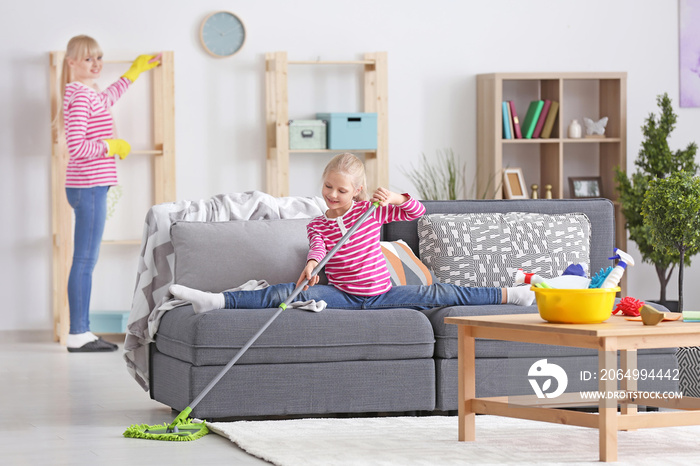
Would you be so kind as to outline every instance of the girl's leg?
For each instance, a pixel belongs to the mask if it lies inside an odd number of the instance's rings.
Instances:
[[[507,295],[516,295],[512,292],[508,294],[514,288],[476,287],[464,287],[448,284],[439,283],[428,286],[406,286],[394,287],[386,293],[366,299],[365,308],[393,308],[404,307],[420,310],[443,306],[456,306],[502,304]],[[509,297],[507,302],[515,304],[530,305],[535,296],[527,287],[522,287],[533,296],[528,302],[524,297],[521,302],[512,301]]]
[[[70,314],[70,334],[81,334],[89,331],[89,311],[92,282],[92,274],[98,258],[106,217],[106,198],[109,187],[94,187],[92,188],[66,188],[67,198],[75,213],[74,251],[72,264],[68,282],[68,295]]]
[[[395,287],[383,294],[366,299],[366,308],[398,308],[402,307],[420,310],[443,306],[470,305],[500,304],[502,299],[502,292],[501,288],[462,287],[449,284],[438,283],[428,286],[405,286]]]
[[[193,303],[193,307],[196,313],[205,312],[216,309],[250,309],[277,308],[295,289],[295,283],[271,285],[265,289],[246,291],[235,291],[219,293],[211,293],[193,289],[180,285],[172,285],[169,290],[176,298],[185,300]],[[346,294],[333,286],[325,285],[316,285],[302,292],[296,297],[294,301],[324,300],[330,308],[359,309],[363,307],[364,298]]]
[[[250,291],[224,292],[225,308],[232,309],[276,308],[291,295],[296,286],[293,282],[271,286],[260,290]],[[325,301],[329,308],[352,309],[361,309],[364,299],[346,293],[331,285],[316,285],[299,293],[293,301]]]

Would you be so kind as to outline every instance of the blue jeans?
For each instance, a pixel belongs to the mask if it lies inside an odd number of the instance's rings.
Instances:
[[[68,201],[75,213],[74,248],[72,265],[68,282],[68,297],[70,313],[70,334],[79,334],[89,331],[89,312],[92,283],[92,274],[97,261],[106,219],[107,204],[106,200],[109,186],[86,188],[65,188]]]
[[[444,306],[469,305],[500,304],[502,297],[501,288],[477,287],[464,287],[448,284],[439,283],[428,286],[402,286],[394,287],[387,292],[376,296],[357,296],[346,293],[331,285],[316,285],[301,293],[297,296],[296,301],[321,300],[325,301],[329,308],[350,309],[370,309],[403,308],[422,310]],[[248,291],[224,292],[225,302],[225,309],[244,309],[277,308],[295,289],[295,283],[288,283],[271,286],[260,290]]]

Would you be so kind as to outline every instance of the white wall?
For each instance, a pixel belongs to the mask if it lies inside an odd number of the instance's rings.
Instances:
[[[0,230],[0,290],[3,300],[0,330],[51,328],[51,257],[48,51],[62,49],[70,37],[83,32],[99,39],[107,59],[130,59],[143,52],[174,49],[176,58],[177,198],[198,199],[225,192],[264,189],[265,150],[263,57],[266,51],[287,50],[291,59],[356,59],[369,50],[389,52],[389,98],[391,189],[412,190],[399,168],[449,146],[474,169],[476,154],[476,74],[500,71],[628,71],[628,158],[631,171],[641,141],[640,128],[649,112],[656,111],[655,96],[666,91],[678,103],[678,4],[671,0],[590,0],[582,3],[553,0],[450,1],[384,0],[268,0],[246,1],[121,0],[115,4],[82,0],[28,0],[0,5],[0,63],[4,72],[0,76],[0,172],[4,225]],[[325,77],[312,76],[313,87],[305,83],[303,74],[290,76],[291,117],[303,118],[318,110],[359,110],[358,86],[331,69]],[[200,21],[210,12],[220,9],[232,10],[244,20],[249,36],[242,52],[230,59],[213,59],[202,50],[198,37]],[[135,260],[120,258],[125,252],[103,249],[93,301],[95,309],[129,308],[135,275]],[[131,171],[122,177],[125,193],[109,229],[119,236],[125,223],[138,230],[148,205],[139,193],[148,175],[145,161],[132,155],[122,167]],[[137,129],[149,120],[137,107],[147,85],[138,82],[117,107],[117,124],[123,138],[148,141]],[[295,155],[293,171],[292,195],[316,195],[315,185],[325,158]],[[629,294],[642,299],[657,298],[659,285],[652,267],[640,264],[629,271]],[[700,109],[677,109],[679,121],[672,147],[682,147],[699,135]],[[691,285],[700,279],[700,266],[695,265],[686,276],[687,305],[700,301],[700,289]],[[118,66],[107,73],[118,76],[122,71]],[[668,290],[675,297],[675,282]]]

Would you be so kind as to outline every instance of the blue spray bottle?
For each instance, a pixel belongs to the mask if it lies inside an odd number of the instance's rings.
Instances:
[[[614,248],[614,256],[609,258],[610,260],[618,259],[618,263],[608,275],[604,281],[600,286],[600,288],[613,288],[617,287],[628,265],[630,266],[634,266],[634,261],[631,256],[618,248]]]

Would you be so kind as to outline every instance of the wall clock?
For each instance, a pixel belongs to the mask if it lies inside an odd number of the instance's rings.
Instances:
[[[203,21],[200,30],[200,39],[203,46],[207,52],[213,56],[220,58],[233,56],[241,49],[245,41],[246,32],[243,23],[235,14],[225,11],[218,11],[207,16]]]

